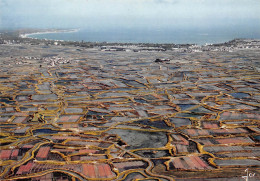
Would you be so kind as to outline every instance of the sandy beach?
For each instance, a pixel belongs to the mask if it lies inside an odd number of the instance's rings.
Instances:
[[[20,34],[20,37],[23,38],[33,38],[29,36],[34,35],[46,34],[59,33],[72,33],[80,31],[80,29],[70,29],[66,30],[49,30],[37,32],[31,33]]]

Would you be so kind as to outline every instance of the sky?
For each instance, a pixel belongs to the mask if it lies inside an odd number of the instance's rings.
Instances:
[[[124,28],[129,29],[133,28],[148,29],[172,29],[176,28],[183,29],[202,29],[222,27],[233,28],[239,27],[260,29],[260,0],[0,0],[0,28],[76,28],[103,29]]]

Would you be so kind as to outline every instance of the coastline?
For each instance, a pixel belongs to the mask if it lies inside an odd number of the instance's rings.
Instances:
[[[4,32],[0,35],[0,44],[27,44],[38,45],[42,44],[49,45],[61,45],[65,46],[67,45],[87,48],[91,48],[98,47],[102,51],[131,51],[135,52],[146,51],[156,51],[158,52],[169,51],[188,53],[194,52],[215,51],[226,51],[231,52],[235,50],[242,49],[254,49],[260,47],[258,43],[260,39],[254,39],[250,38],[248,39],[242,38],[238,38],[221,43],[191,44],[186,44],[188,43],[183,44],[179,43],[180,44],[168,43],[130,43],[112,42],[84,41],[58,40],[50,39],[42,38],[44,39],[39,39],[35,37],[29,37],[33,34],[64,33],[68,33],[80,31],[82,34],[81,29],[69,29],[65,30],[53,29],[48,29],[42,30],[38,29],[30,30],[25,29],[21,29],[16,31]]]
[[[82,29],[80,28],[77,28],[73,29],[54,29],[38,30],[34,31],[36,32],[31,32],[27,33],[25,32],[18,35],[21,38],[27,38],[41,40],[41,39],[57,41],[66,41],[77,42],[80,40],[71,40],[55,39],[45,38],[33,37],[30,36],[34,35],[43,35],[47,34],[64,33],[75,33],[80,31]],[[198,45],[213,44],[224,43],[230,40],[215,42],[204,42],[202,43],[194,41],[195,42],[184,42],[174,43],[174,41],[172,42],[167,42],[161,41],[163,42],[157,41],[153,42],[147,41],[125,41],[113,41],[93,40],[88,41],[91,42],[98,42],[100,43],[105,42],[109,43],[128,44],[183,44]]]
[[[80,31],[80,29],[69,29],[67,30],[50,30],[39,32],[41,31],[37,32],[31,33],[20,34],[19,37],[24,38],[33,38],[29,36],[34,35],[46,34],[59,33],[74,33]]]
[[[201,34],[205,38],[200,38],[196,36],[192,37],[195,38],[190,40],[185,40],[182,38],[178,39],[178,38],[171,41],[164,41],[164,37],[162,37],[162,40],[156,39],[153,41],[146,39],[139,38],[132,37],[133,39],[134,40],[124,39],[127,38],[123,36],[121,37],[119,36],[115,39],[113,35],[109,36],[105,35],[106,38],[100,39],[101,35],[103,35],[102,33],[88,32],[79,28],[78,29],[74,28],[76,29],[48,29],[44,30],[38,29],[27,32],[25,31],[18,33],[19,38],[28,38],[36,40],[44,40],[57,41],[64,42],[62,41],[80,42],[83,40],[86,42],[98,43],[102,43],[107,42],[105,43],[126,44],[165,44],[163,45],[169,44],[196,45],[200,46],[204,46],[216,44],[222,44],[226,43],[235,39],[252,39],[250,38],[233,37],[227,38],[229,37],[222,38],[214,37],[214,36],[206,38],[209,34]],[[71,36],[73,37],[77,37],[76,39],[72,38],[66,39],[67,36],[64,34],[64,36],[59,33],[78,33],[76,32],[81,32],[75,36]],[[87,34],[88,39],[86,41],[85,37],[80,37],[83,33]],[[47,34],[54,34],[49,36]],[[70,37],[71,35],[67,35]],[[176,35],[176,37],[180,37],[178,36]],[[36,36],[39,35],[41,36]]]

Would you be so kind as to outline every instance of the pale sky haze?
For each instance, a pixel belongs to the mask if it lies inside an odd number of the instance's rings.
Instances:
[[[84,27],[92,29],[121,28],[156,28],[160,29],[164,28],[175,29],[173,28],[200,29],[222,27],[243,27],[260,29],[260,0],[0,0],[0,28],[80,28]]]

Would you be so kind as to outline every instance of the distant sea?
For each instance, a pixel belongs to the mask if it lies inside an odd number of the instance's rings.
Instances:
[[[260,39],[260,32],[258,31],[253,32],[241,31],[231,31],[233,30],[226,31],[225,29],[219,30],[209,30],[205,31],[191,30],[152,30],[130,29],[120,29],[101,31],[103,30],[97,30],[97,31],[85,29],[78,29],[77,31],[59,32],[52,32],[32,34],[27,35],[27,37],[42,39],[73,41],[95,42],[124,43],[167,43],[184,44],[189,43],[203,45],[207,43],[223,43],[232,40],[236,38],[249,38]]]

